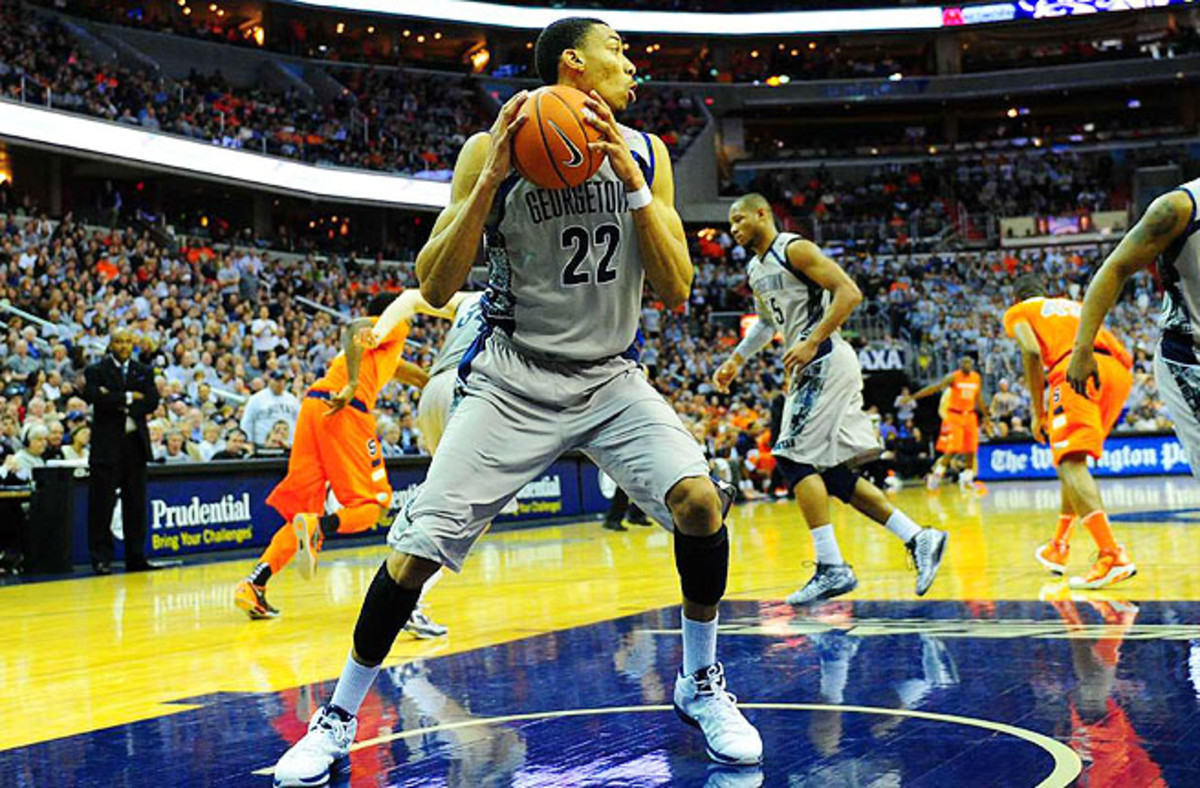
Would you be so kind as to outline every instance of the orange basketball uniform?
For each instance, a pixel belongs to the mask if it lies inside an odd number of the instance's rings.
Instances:
[[[1095,350],[1101,385],[1090,397],[1080,396],[1066,381],[1066,373],[1080,320],[1082,304],[1068,299],[1039,297],[1026,300],[1010,308],[1004,316],[1005,332],[1011,337],[1015,336],[1015,325],[1025,321],[1036,336],[1043,360],[1049,391],[1049,439],[1056,468],[1064,456],[1082,452],[1095,459],[1100,458],[1105,440],[1119,418],[1132,386],[1132,357],[1122,343],[1108,330],[1102,328],[1096,339]]]
[[[973,455],[977,452],[979,440],[979,425],[976,399],[982,387],[981,377],[977,372],[965,373],[961,370],[956,370],[953,375],[946,415],[942,421],[936,446],[937,452],[950,455]]]
[[[325,376],[316,382],[303,399],[295,432],[286,475],[266,500],[289,524],[298,513],[324,513],[328,485],[343,508],[339,512],[339,532],[352,533],[367,530],[376,524],[382,509],[391,503],[392,494],[372,412],[381,389],[390,382],[400,361],[410,327],[406,320],[402,322],[374,348],[364,350],[360,365],[359,383],[351,403],[330,417],[328,401],[348,383],[348,371],[344,352],[335,357]],[[292,528],[286,525],[277,532],[263,558],[274,574],[284,567],[296,552],[298,544]]]

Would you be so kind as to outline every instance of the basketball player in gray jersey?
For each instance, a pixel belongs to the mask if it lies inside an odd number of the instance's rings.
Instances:
[[[882,448],[863,406],[861,369],[856,355],[838,331],[863,297],[852,279],[815,245],[793,234],[777,232],[770,204],[760,194],[749,194],[736,201],[729,210],[731,233],[738,244],[755,253],[746,270],[760,319],[714,375],[714,386],[724,393],[747,359],[764,348],[778,331],[783,333],[786,350],[783,358],[789,381],[780,429],[773,450],[778,466],[795,494],[814,541],[818,567],[809,582],[786,599],[792,605],[804,605],[845,594],[857,587],[857,577],[843,558],[829,516],[829,494],[841,499],[894,533],[912,553],[917,572],[916,595],[925,595],[939,569],[947,539],[946,532],[918,526],[906,514],[892,506],[882,491],[853,471],[854,464],[877,457]]]
[[[354,633],[353,647],[330,702],[314,714],[307,734],[282,757],[275,769],[276,786],[319,785],[345,760],[357,729],[356,713],[426,581],[442,565],[458,571],[476,539],[501,507],[567,449],[582,449],[657,521],[673,524],[675,561],[682,587],[683,664],[675,679],[674,704],[679,717],[701,730],[711,759],[730,764],[756,764],[762,759],[762,741],[726,689],[723,667],[716,659],[717,610],[727,579],[729,548],[721,500],[700,448],[664,399],[650,386],[629,351],[634,346],[644,279],[669,309],[687,301],[693,276],[681,220],[674,208],[674,186],[668,152],[660,139],[619,126],[612,115],[634,99],[634,65],[625,57],[621,36],[599,20],[568,18],[549,25],[539,36],[534,55],[544,82],[569,85],[590,94],[588,119],[601,137],[588,147],[607,158],[597,174],[577,189],[545,191],[512,175],[510,139],[521,123],[522,92],[506,103],[490,132],[472,136],[457,158],[450,205],[442,212],[416,262],[422,293],[433,304],[443,304],[464,284],[484,235],[491,280],[484,306],[487,324],[459,365],[464,391],[431,463],[424,490],[411,507],[411,525],[389,542],[393,550],[369,587]]]
[[[422,392],[418,407],[417,426],[426,449],[431,455],[435,454],[452,410],[458,367],[476,339],[487,328],[482,304],[483,292],[459,293],[452,301],[458,300],[452,324],[447,331],[438,355],[428,371],[430,378]]]
[[[1176,433],[1187,452],[1192,473],[1200,478],[1200,178],[1158,197],[1098,269],[1085,295],[1080,321],[1066,377],[1077,393],[1089,397],[1088,382],[1099,385],[1099,370],[1094,355],[1094,342],[1104,320],[1132,275],[1158,261],[1158,271],[1165,293],[1159,325],[1161,335],[1154,359],[1155,380],[1174,423]]]

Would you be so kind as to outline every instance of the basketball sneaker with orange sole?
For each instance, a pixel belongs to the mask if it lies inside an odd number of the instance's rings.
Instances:
[[[258,620],[279,617],[280,611],[269,604],[265,596],[265,586],[255,585],[246,580],[242,580],[235,586],[234,595],[235,606],[247,613],[252,620]]]
[[[1051,572],[1060,575],[1064,574],[1069,555],[1069,545],[1065,542],[1052,539],[1035,549],[1035,559]]]
[[[303,579],[309,580],[316,574],[318,563],[318,556],[323,546],[324,535],[321,529],[318,516],[310,513],[300,513],[293,518],[292,525],[298,544],[297,559],[297,570]]]
[[[1136,574],[1137,570],[1123,545],[1117,545],[1116,550],[1101,550],[1097,560],[1086,576],[1069,578],[1068,585],[1073,589],[1098,589],[1132,577]]]

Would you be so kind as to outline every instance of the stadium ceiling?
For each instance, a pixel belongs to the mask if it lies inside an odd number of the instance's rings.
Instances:
[[[107,161],[118,161],[225,183],[235,183],[274,192],[315,199],[371,204],[401,208],[442,208],[449,202],[451,184],[378,172],[318,166],[159,133],[153,133],[111,122],[96,120],[47,109],[0,100],[0,137],[51,151],[75,154]]]
[[[1190,0],[1021,0],[971,5],[738,13],[714,13],[534,7],[461,0],[283,0],[289,4],[338,11],[420,19],[440,22],[534,30],[540,30],[555,20],[569,16],[599,16],[621,32],[717,36],[750,36],[879,31],[926,30],[991,23],[1009,22],[1200,4]]]

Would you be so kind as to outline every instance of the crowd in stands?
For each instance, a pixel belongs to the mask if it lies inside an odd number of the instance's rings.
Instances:
[[[283,417],[258,418],[248,412],[248,398],[301,398],[338,352],[338,322],[327,313],[304,308],[298,295],[349,315],[371,294],[412,284],[412,268],[384,268],[241,248],[215,249],[196,242],[169,249],[130,229],[99,229],[17,207],[0,226],[0,298],[44,320],[45,324],[6,313],[0,338],[0,485],[28,478],[28,468],[49,459],[86,457],[90,408],[80,397],[82,367],[103,354],[110,330],[123,325],[135,331],[137,356],[155,369],[163,405],[150,424],[155,459],[163,463],[282,456],[290,444],[289,410],[263,410]],[[977,357],[1001,437],[1025,435],[1031,418],[1018,354],[999,324],[1016,277],[1033,271],[1045,277],[1049,292],[1077,297],[1108,247],[1087,247],[891,256],[853,250],[840,259],[867,296],[859,312],[886,328],[886,336],[870,340],[903,350],[913,385],[949,372],[963,353]],[[723,230],[690,237],[697,275],[687,310],[667,313],[648,298],[642,322],[647,339],[642,362],[717,464],[756,484],[770,483],[756,463],[767,451],[784,384],[780,352],[766,352],[746,366],[729,396],[717,395],[709,379],[738,338],[738,316],[754,310],[743,270],[748,255]],[[1139,276],[1110,323],[1135,354],[1135,387],[1122,428],[1153,431],[1170,427],[1150,371],[1157,299],[1151,279]],[[419,391],[392,383],[378,402],[380,438],[386,457],[416,454],[423,450],[413,417]],[[919,473],[928,459],[931,430],[897,401],[870,402],[897,457],[907,457],[906,472]],[[445,322],[426,318],[416,323],[410,338],[410,358],[429,365],[440,345]],[[857,345],[868,341],[852,329],[848,334]]]
[[[1096,96],[1105,108],[1081,108],[1072,121],[1048,118],[1050,108],[1006,107],[1002,102],[996,108],[994,121],[975,119],[970,126],[963,124],[952,142],[942,133],[943,119],[940,115],[901,124],[882,118],[857,120],[830,118],[827,125],[790,129],[786,123],[771,123],[769,118],[757,118],[755,127],[747,129],[747,152],[750,159],[777,161],[829,158],[966,153],[974,152],[1015,155],[1031,151],[1076,148],[1092,144],[1122,144],[1187,135],[1187,128],[1180,118],[1177,106],[1153,107],[1131,106],[1122,98],[1117,109],[1106,97]]]
[[[359,168],[448,180],[459,148],[470,134],[488,128],[495,110],[488,109],[478,87],[466,77],[408,71],[338,68],[330,74],[346,88],[344,94],[325,104],[291,89],[284,93],[234,87],[219,72],[204,74],[193,71],[186,80],[174,81],[116,63],[102,63],[84,50],[61,23],[24,12],[18,5],[0,8],[0,89],[7,97],[97,117],[151,131],[177,134],[222,145],[325,165]],[[660,134],[675,155],[683,151],[706,121],[689,97],[674,92],[646,90],[625,121],[633,126]]]
[[[187,15],[175,3],[105,2],[98,0],[43,0],[44,6],[99,21],[233,45],[274,48],[291,54],[335,61],[403,66],[410,65],[465,71],[467,67],[461,51],[468,47],[467,39],[449,55],[400,39],[379,19],[350,20],[349,30],[341,30],[298,9],[276,10],[272,33],[259,42],[255,32],[262,20],[231,8],[222,16],[201,12]],[[905,43],[898,53],[895,39],[869,43],[851,36],[789,37],[780,41],[754,40],[746,47],[741,41],[728,45],[729,57],[714,58],[712,42],[696,42],[693,55],[639,57],[635,49],[630,52],[641,70],[659,81],[710,82],[754,82],[785,74],[791,81],[886,78],[898,72],[910,77],[935,74],[933,34]],[[1144,30],[1134,37],[1122,30],[1101,32],[1089,28],[1074,36],[1015,43],[1010,31],[991,37],[985,29],[962,43],[962,70],[967,73],[1030,67],[1031,62],[1043,67],[1105,60],[1176,57],[1200,51],[1200,35],[1185,16],[1150,33]],[[733,3],[726,0],[640,0],[632,5],[644,10],[734,13],[795,9],[794,5],[774,0],[755,0]],[[518,41],[510,48],[497,44],[489,67],[506,75],[532,74],[529,51]],[[831,0],[805,5],[808,10],[823,8],[884,7],[876,0]],[[577,5],[604,10],[610,6],[594,0]],[[413,27],[413,20],[400,20],[394,26]]]
[[[792,220],[792,227],[812,236],[818,228],[821,240],[853,240],[856,247],[883,253],[923,251],[922,244],[951,232],[967,235],[985,230],[970,224],[981,214],[997,217],[1034,216],[1081,216],[1107,210],[1125,210],[1132,201],[1129,174],[1132,168],[1174,162],[1195,170],[1196,164],[1182,147],[1168,146],[1085,153],[1037,151],[1023,153],[936,157],[908,163],[880,164],[855,178],[824,169],[810,170],[766,169],[744,184],[726,183],[726,193],[762,192],[778,207],[781,218]]]

